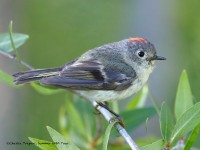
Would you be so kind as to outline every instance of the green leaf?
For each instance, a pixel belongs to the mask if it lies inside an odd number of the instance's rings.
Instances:
[[[6,52],[10,52],[13,51],[13,48],[11,44],[9,33],[3,33],[5,34],[0,34],[0,51]],[[12,36],[16,49],[17,48],[19,47],[25,43],[29,37],[28,35],[24,34],[17,33],[13,33]]]
[[[65,107],[67,118],[67,131],[68,129],[67,135],[68,133],[67,137],[71,137],[69,138],[74,139],[74,143],[80,147],[88,149],[88,136],[90,136],[90,131],[86,130],[88,129],[88,127],[85,123],[86,120],[85,119],[84,115],[90,115],[89,113],[86,113],[84,112],[90,110],[91,104],[89,101],[77,100],[77,104],[74,100],[72,101],[71,102],[72,96],[71,98],[68,92],[67,97]],[[94,108],[91,114],[91,115],[93,118],[89,118],[91,119],[87,122],[87,124],[91,124],[95,123],[94,116]],[[89,104],[82,107],[82,104],[86,102]],[[93,136],[95,134],[92,134],[92,138]],[[89,134],[84,134],[87,133]],[[94,126],[93,127],[94,129]]]
[[[14,84],[13,79],[14,78],[10,75],[6,73],[1,70],[0,71],[0,82],[1,82],[13,87],[18,87],[18,86]]]
[[[191,147],[195,141],[197,137],[200,130],[200,124],[196,126],[188,138],[184,148],[184,150],[190,150],[191,148]]]
[[[174,126],[173,116],[170,110],[167,106],[165,102],[162,105],[161,110],[160,121],[160,125],[161,131],[163,138],[166,141],[164,142],[168,142],[168,141],[173,130]]]
[[[47,129],[50,135],[54,142],[55,144],[56,142],[56,148],[57,146],[58,150],[80,150],[77,146],[72,143],[70,143],[67,141],[66,140],[64,136],[63,136],[55,130],[52,128],[48,126],[47,125]]]
[[[148,87],[146,84],[142,89],[133,99],[133,100],[130,101],[126,106],[126,110],[130,110],[135,108],[139,108],[143,107],[146,101],[148,93],[149,89],[148,91]]]
[[[69,125],[68,117],[66,112],[66,108],[63,106],[61,106],[59,113],[59,126],[61,131],[61,135],[62,134],[68,139],[69,139],[69,135],[66,133],[69,131],[69,127],[68,123]]]
[[[200,102],[198,102],[184,113],[183,112],[182,116],[178,119],[171,136],[171,141],[172,143],[178,138],[184,135],[188,132],[195,128],[200,122]]]
[[[47,141],[34,138],[29,137],[29,140],[32,142],[38,147],[42,150],[57,150],[56,145],[52,142]]]
[[[143,137],[142,136],[139,140],[138,138],[137,141],[136,140],[138,146],[141,147],[151,144],[154,142],[158,141],[159,140],[161,139],[159,138],[154,136],[150,136],[147,132],[147,136]]]
[[[59,93],[64,91],[65,90],[55,88],[53,87],[47,86],[43,86],[36,82],[32,82],[31,84],[30,82],[31,87],[37,91],[39,93],[45,95],[51,95]]]
[[[115,124],[117,121],[114,121],[112,122],[107,126],[103,140],[103,146],[102,150],[107,150],[108,143],[110,134],[112,128]]]
[[[78,111],[77,109],[76,111],[76,109],[70,100],[67,99],[66,102],[67,111],[69,122],[72,128],[75,132],[80,134],[81,135],[87,136],[85,134],[85,128],[83,124],[83,120],[82,120]]]
[[[157,141],[147,145],[140,147],[140,150],[162,150],[163,148],[164,141],[161,139],[159,140],[157,140]]]
[[[85,129],[85,133],[86,132],[88,133],[84,135],[87,139],[85,140],[90,141],[92,141],[94,137],[93,138],[95,131],[96,133],[96,126],[98,129],[98,125],[96,125],[96,117],[98,116],[94,115],[94,111],[95,111],[93,106],[92,106],[90,101],[86,100],[79,96],[74,94],[73,97],[73,104],[77,111],[80,117],[81,117],[82,123]],[[67,107],[66,105],[66,109],[68,109]]]
[[[126,111],[125,111],[119,114],[124,118],[126,118],[125,120],[126,126],[126,130],[129,132],[133,130],[140,125],[146,121],[146,119],[151,117],[156,114],[156,112],[155,108],[151,107],[146,107],[148,108],[140,108],[132,110]]]
[[[176,95],[175,104],[175,112],[176,120],[178,120],[184,112],[190,108],[192,105],[193,107],[193,100],[190,86],[186,70],[183,70],[182,75],[181,75],[179,83],[178,88]]]

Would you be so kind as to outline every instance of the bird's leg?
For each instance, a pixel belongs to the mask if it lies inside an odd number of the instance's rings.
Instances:
[[[97,102],[99,106],[103,107],[104,108],[114,115],[114,116],[119,117],[120,117],[120,116],[108,107],[107,104],[101,103],[102,102]]]
[[[118,120],[120,124],[124,127],[125,127],[125,124],[123,119],[120,115],[116,113],[112,110],[105,104],[101,102],[97,102],[98,105],[104,108],[109,111],[109,112],[115,116],[115,117],[108,121],[111,122],[117,120]]]

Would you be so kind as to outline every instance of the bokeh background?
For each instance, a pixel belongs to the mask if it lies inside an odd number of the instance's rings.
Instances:
[[[23,60],[27,62],[36,68],[44,68],[60,66],[71,60],[87,50],[103,44],[131,37],[143,37],[148,39],[157,47],[158,54],[166,57],[168,61],[157,62],[157,66],[149,81],[150,88],[153,94],[160,102],[165,101],[173,107],[178,80],[183,68],[187,69],[192,90],[194,96],[198,101],[200,98],[200,70],[199,65],[200,61],[200,1],[196,0],[186,1],[188,0],[176,1],[170,0],[166,1],[154,0],[129,0],[125,1],[121,0],[103,0],[99,1],[89,0],[36,0],[32,1],[22,0],[15,1],[11,0],[0,0],[0,33],[8,32],[8,26],[11,19],[14,22],[13,27],[14,32],[29,34],[30,38],[26,44],[20,48],[20,54]],[[17,90],[0,83],[0,141],[1,149],[27,149],[27,146],[8,146],[5,142],[14,141],[28,141],[28,136],[49,140],[50,139],[45,127],[48,125],[59,131],[58,122],[58,114],[60,107],[64,104],[65,94],[59,94],[51,96],[40,95],[28,86]],[[11,74],[20,70],[15,62],[0,55],[0,69],[5,71]],[[159,136],[159,127],[157,121],[150,129],[151,133]],[[33,145],[28,149],[37,149]],[[140,131],[136,131],[139,137]]]

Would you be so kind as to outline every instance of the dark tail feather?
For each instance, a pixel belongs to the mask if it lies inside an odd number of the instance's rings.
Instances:
[[[14,81],[17,84],[21,84],[29,82],[31,82],[39,80],[44,77],[53,76],[58,75],[60,73],[58,72],[62,70],[62,68],[52,68],[50,69],[44,69],[29,71],[21,72],[14,74],[13,73]]]

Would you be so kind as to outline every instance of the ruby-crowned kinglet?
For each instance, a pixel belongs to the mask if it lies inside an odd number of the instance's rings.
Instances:
[[[154,60],[165,60],[165,58],[156,55],[156,50],[153,44],[147,40],[142,38],[131,38],[120,41],[108,44],[92,49],[86,52],[78,58],[63,66],[58,68],[45,69],[41,69],[30,71],[24,72],[20,72],[13,75],[15,79],[15,84],[21,84],[25,83],[39,80],[42,85],[48,85],[60,88],[68,89],[73,90],[77,93],[91,101],[95,101],[100,102],[116,100],[123,99],[129,97],[139,91],[147,81],[154,68],[155,64]]]

